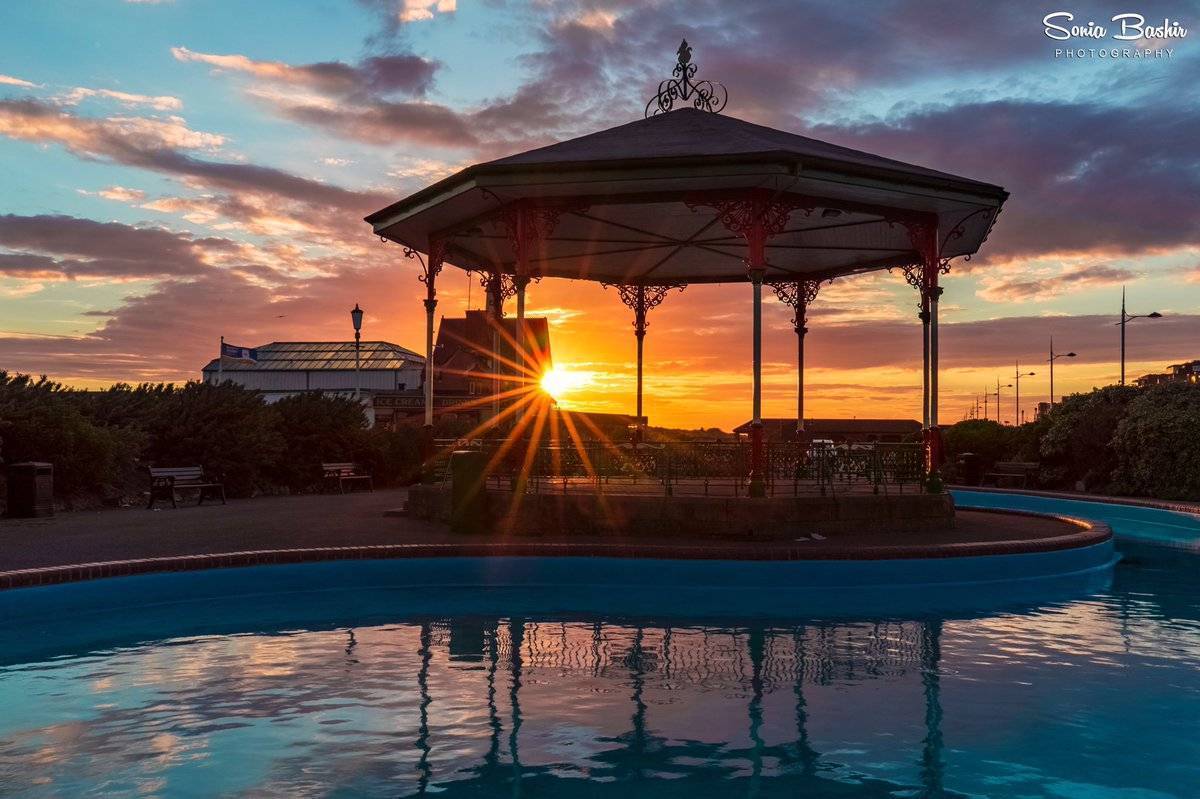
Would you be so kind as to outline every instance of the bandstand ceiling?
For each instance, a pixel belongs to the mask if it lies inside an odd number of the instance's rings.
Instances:
[[[913,213],[937,216],[943,259],[976,253],[988,234],[1008,193],[999,187],[692,108],[684,108],[538,149],[472,166],[367,217],[377,235],[427,253],[431,236],[445,239],[449,246],[447,262],[462,268],[513,271],[514,250],[500,211],[517,200],[556,210],[557,222],[529,259],[533,274],[616,283],[740,282],[746,280],[746,241],[725,228],[711,202],[746,195],[749,190],[797,205],[783,231],[769,239],[767,280],[820,279],[914,263],[917,259],[907,229],[896,218]]]

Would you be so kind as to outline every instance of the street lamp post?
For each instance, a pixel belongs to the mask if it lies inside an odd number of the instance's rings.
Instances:
[[[1020,373],[1019,361],[1015,363],[1015,407],[1014,426],[1019,426],[1021,417],[1020,408],[1020,379],[1023,377],[1034,376],[1036,372]]]
[[[1162,318],[1162,314],[1156,311],[1148,314],[1138,315],[1131,315],[1126,313],[1125,294],[1125,289],[1123,286],[1122,291],[1121,320],[1116,324],[1120,326],[1120,385],[1125,385],[1126,335],[1125,327],[1128,322],[1139,318],[1157,319]]]
[[[995,396],[995,405],[997,416],[997,422],[1002,424],[1000,396],[1002,387],[1000,383],[999,378],[997,378]],[[1012,387],[1012,384],[1005,384],[1003,387]]]
[[[354,396],[356,400],[360,399],[361,394],[360,381],[360,346],[361,330],[363,315],[363,311],[356,302],[355,307],[350,311],[354,328],[355,348],[355,391]]]
[[[1050,340],[1050,346],[1048,364],[1049,362],[1050,396],[1049,400],[1052,408],[1054,404],[1054,363],[1056,359],[1063,357],[1076,357],[1076,352],[1058,353],[1054,352],[1053,338],[1051,335]]]

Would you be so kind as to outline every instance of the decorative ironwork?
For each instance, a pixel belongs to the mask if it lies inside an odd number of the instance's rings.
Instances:
[[[430,241],[428,262],[416,249],[404,247],[403,252],[405,259],[416,259],[421,266],[422,272],[418,276],[418,280],[427,287],[428,300],[432,300],[435,295],[435,281],[437,276],[442,270],[449,247],[444,240],[436,239]]]
[[[515,255],[519,262],[528,256],[533,247],[550,236],[563,214],[584,211],[587,206],[579,205],[541,205],[520,201],[505,204],[500,214]]]
[[[785,228],[792,212],[802,208],[811,213],[811,207],[807,208],[800,203],[783,199],[769,200],[761,198],[722,200],[707,204],[699,203],[688,206],[693,209],[705,205],[714,209],[719,221],[731,232],[746,237],[757,227],[761,227],[763,233],[769,237],[781,233]]]
[[[663,302],[670,291],[676,289],[681,292],[686,288],[686,284],[677,282],[654,285],[601,283],[606,288],[613,287],[617,289],[619,297],[623,304],[635,313],[635,319],[633,325],[638,335],[643,335],[648,326],[647,315],[649,311],[657,307]]]
[[[693,108],[718,114],[726,105],[728,98],[728,92],[723,84],[707,80],[696,81],[697,65],[691,61],[693,50],[684,39],[677,51],[678,60],[670,78],[660,82],[656,95],[648,101],[644,113],[646,118],[673,110],[675,101],[690,102]]]
[[[899,267],[889,268],[889,273],[895,269],[899,269],[908,285],[921,292],[923,285],[923,280],[924,266],[920,264],[909,264]]]
[[[808,280],[797,280],[795,281],[768,281],[767,285],[771,287],[779,301],[792,308],[794,313],[793,323],[797,333],[805,333],[807,320],[806,312],[807,308],[817,297],[820,289],[820,281]]]
[[[480,285],[485,289],[485,295],[494,306],[498,317],[504,317],[504,303],[515,295],[517,291],[516,278],[511,275],[491,270],[481,272]]]
[[[481,273],[480,284],[487,292],[497,294],[502,301],[514,297],[517,291],[516,276],[496,271],[486,271]]]
[[[495,456],[512,445],[503,441],[458,441],[453,448],[479,449],[489,454],[500,489],[510,485],[511,469],[523,471],[525,489],[535,493],[596,490],[602,492],[621,486],[644,486],[645,491],[661,491],[669,495],[732,493],[744,492],[751,464],[751,449],[748,442],[663,442],[631,447],[591,441],[580,445],[555,446],[537,445],[513,459]],[[766,442],[763,477],[770,495],[810,493],[884,493],[920,484],[925,475],[923,445],[916,443],[868,443],[826,446],[797,442]]]
[[[685,200],[686,206],[693,211],[703,208],[714,209],[718,220],[727,230],[746,239],[749,251],[746,261],[749,270],[760,270],[766,268],[765,250],[767,239],[784,231],[792,214],[797,211],[803,211],[806,216],[811,214],[815,207],[812,201],[795,195],[781,195],[757,191],[743,197],[707,199],[703,197]]]

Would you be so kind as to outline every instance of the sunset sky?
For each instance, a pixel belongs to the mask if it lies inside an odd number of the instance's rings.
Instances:
[[[196,379],[222,336],[239,345],[350,338],[349,310],[357,301],[367,310],[363,336],[423,348],[423,314],[415,264],[373,236],[361,216],[471,163],[636,120],[686,35],[702,74],[729,87],[729,115],[1004,186],[1012,195],[979,257],[953,266],[942,302],[942,421],[958,420],[986,386],[1011,382],[1015,360],[1038,375],[1021,382],[1025,409],[1047,396],[1047,341],[1080,354],[1056,367],[1056,391],[1069,392],[1117,381],[1120,286],[1128,286],[1130,312],[1166,315],[1129,325],[1130,377],[1200,356],[1200,3],[1139,3],[1138,12],[1195,27],[1167,59],[1057,59],[1040,20],[1054,8],[979,0],[950,4],[913,0],[873,4],[871,12],[845,3],[704,0],[522,3],[487,0],[150,1],[4,3],[0,21],[0,368],[48,375],[72,385]],[[824,289],[810,312],[808,399],[811,415],[920,418],[920,334],[915,291],[887,272],[839,281]],[[748,418],[750,395],[750,291],[732,284],[675,292],[653,313],[647,342],[646,410],[653,425],[731,427]],[[529,312],[551,317],[555,362],[577,376],[562,400],[571,408],[632,412],[634,342],[629,311],[600,286],[547,280],[529,290]],[[788,308],[766,301],[765,415],[794,416],[795,344]],[[438,313],[455,315],[483,300],[462,271],[446,270]],[[1081,23],[1128,9],[1097,3],[1071,3]],[[1013,416],[1011,390],[1005,389],[1004,414]]]

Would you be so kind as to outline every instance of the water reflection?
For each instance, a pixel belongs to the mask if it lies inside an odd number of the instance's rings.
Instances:
[[[29,796],[144,793],[149,795],[584,796],[797,796],[898,797],[1123,795],[1187,797],[1200,794],[1194,764],[1200,757],[1200,603],[1193,576],[1197,557],[1134,552],[1109,594],[1033,610],[968,620],[928,618],[826,622],[702,624],[684,619],[461,617],[334,629],[200,637],[140,645],[0,670],[0,795]]]

